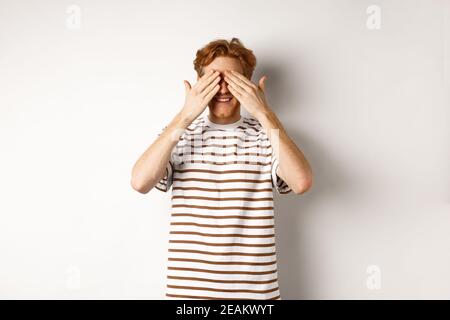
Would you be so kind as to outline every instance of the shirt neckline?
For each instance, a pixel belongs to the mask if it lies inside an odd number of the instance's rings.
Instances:
[[[240,119],[232,123],[228,124],[221,124],[215,123],[210,120],[208,115],[205,115],[204,118],[204,124],[212,128],[227,130],[231,130],[235,129],[242,124],[244,119],[242,115],[240,115]]]

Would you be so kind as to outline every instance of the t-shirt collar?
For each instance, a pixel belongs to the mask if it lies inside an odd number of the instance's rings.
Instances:
[[[221,124],[215,123],[210,120],[208,115],[204,115],[204,124],[212,128],[228,130],[231,130],[235,129],[243,123],[243,119],[242,115],[240,115],[240,119],[232,123],[228,124]]]

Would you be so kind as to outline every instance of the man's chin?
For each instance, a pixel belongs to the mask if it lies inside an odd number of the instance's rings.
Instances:
[[[224,115],[229,116],[233,115],[235,112],[236,108],[239,106],[231,102],[228,103],[212,103],[210,106],[210,112],[214,114],[215,116],[219,117],[223,117]]]

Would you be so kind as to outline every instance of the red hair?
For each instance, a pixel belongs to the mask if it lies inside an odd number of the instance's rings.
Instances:
[[[203,67],[209,64],[217,57],[222,56],[235,58],[239,60],[245,76],[250,80],[256,65],[256,58],[252,51],[244,47],[244,46],[238,38],[232,38],[230,42],[224,39],[215,40],[209,43],[197,51],[195,60],[194,61],[194,68],[200,78],[203,74]]]

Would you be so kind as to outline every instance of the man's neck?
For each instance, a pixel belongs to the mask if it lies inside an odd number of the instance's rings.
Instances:
[[[212,112],[209,112],[209,113],[208,117],[211,122],[219,124],[229,124],[234,123],[240,120],[241,116],[239,108],[236,113],[229,117],[223,118],[216,117]]]

